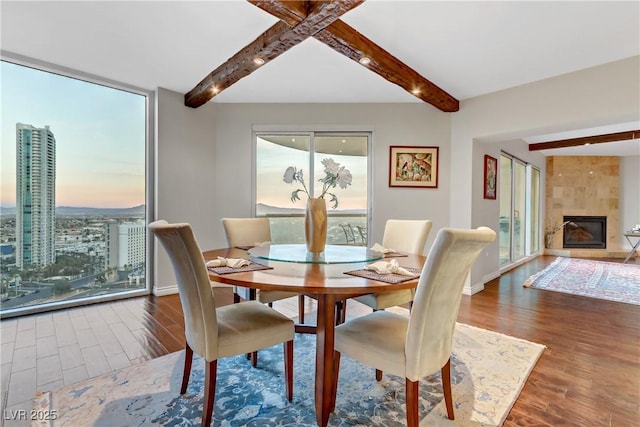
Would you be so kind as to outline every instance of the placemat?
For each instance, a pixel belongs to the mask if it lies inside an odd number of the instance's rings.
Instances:
[[[224,274],[244,272],[251,271],[260,270],[273,269],[273,267],[257,263],[251,263],[251,264],[237,268],[227,267],[228,266],[215,267],[207,266],[208,270],[220,275]]]
[[[390,252],[385,254],[384,253],[384,258],[401,257],[408,257],[408,254],[397,252]]]
[[[420,276],[421,271],[422,270],[418,268],[402,267],[415,274],[414,276],[406,276],[393,273],[387,274],[379,274],[374,271],[370,270],[363,269],[344,272],[346,274],[362,277],[373,280],[389,283],[395,284],[400,283],[406,281],[412,280]]]

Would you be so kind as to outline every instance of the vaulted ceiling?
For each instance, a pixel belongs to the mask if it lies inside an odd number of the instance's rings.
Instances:
[[[310,9],[301,2],[257,1],[39,1],[0,1],[0,46],[3,52],[35,59],[150,90],[160,87],[184,94],[195,89],[220,67],[273,27],[284,28],[279,36],[300,38],[290,46],[276,42],[270,46],[283,50],[273,58],[265,57],[265,63],[234,82],[219,87],[211,103],[262,102],[338,103],[383,102],[421,103],[430,101],[414,95],[410,85],[402,86],[386,75],[356,61],[361,45],[350,46],[357,34],[373,43],[405,67],[432,84],[429,88],[460,101],[480,95],[595,66],[640,54],[640,1],[427,1],[351,0],[330,10],[326,5],[314,3]],[[335,18],[331,24],[345,31],[328,32],[322,23]],[[637,129],[633,123],[620,126],[610,132]],[[545,135],[534,142],[573,137]],[[610,133],[592,129],[590,135]],[[328,42],[323,32],[339,42]],[[420,89],[422,95],[431,91]]]

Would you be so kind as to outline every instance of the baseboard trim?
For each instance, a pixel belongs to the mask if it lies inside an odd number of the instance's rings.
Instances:
[[[467,295],[471,296],[475,294],[484,290],[484,282],[476,284],[469,286],[464,286],[462,294]]]
[[[179,293],[179,291],[177,285],[174,285],[174,286],[158,288],[153,288],[152,293],[156,296],[162,296],[171,295]]]

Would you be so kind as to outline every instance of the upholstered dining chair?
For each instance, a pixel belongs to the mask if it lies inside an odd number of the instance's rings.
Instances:
[[[271,242],[270,222],[268,218],[222,218],[221,222],[223,226],[228,246],[231,247],[249,247],[253,246],[257,243]],[[256,293],[256,300],[272,307],[273,302],[297,296],[298,300],[299,323],[304,324],[304,296],[293,292],[277,291],[270,291],[258,290]],[[233,286],[234,302],[239,302],[240,298],[239,294],[241,288]],[[257,366],[257,351],[250,356],[253,366]]]
[[[425,244],[432,226],[432,220],[404,220],[390,219],[386,222],[381,245],[386,248],[393,249],[394,251],[422,255],[424,251]],[[370,307],[375,310],[381,310],[389,307],[411,303],[415,290],[406,290],[370,294],[356,297],[355,300]]]
[[[227,242],[229,247],[246,247],[253,246],[257,243],[271,242],[270,222],[268,218],[222,218],[222,222]],[[299,296],[299,319],[300,323],[304,323],[304,296],[292,292],[276,291],[257,291],[257,301],[271,305],[275,301],[288,298],[295,296]],[[238,301],[237,293],[234,293],[234,301]]]
[[[293,352],[294,324],[292,320],[258,301],[247,301],[216,308],[215,301],[203,256],[190,225],[185,223],[170,224],[163,220],[159,220],[148,225],[149,230],[157,237],[170,257],[178,287],[181,304],[184,314],[186,343],[184,370],[180,394],[186,393],[189,380],[194,352],[205,360],[204,399],[202,426],[209,426],[212,420],[217,374],[217,359],[242,354],[283,343],[284,347],[286,392],[288,400],[292,401],[293,389]]]
[[[422,271],[414,298],[413,307],[408,317],[386,311],[376,311],[370,314],[352,319],[335,328],[335,373],[333,391],[337,389],[338,373],[341,353],[365,364],[406,379],[406,414],[408,427],[419,426],[419,380],[441,369],[444,397],[448,418],[454,420],[450,377],[452,342],[464,284],[471,267],[483,249],[496,238],[496,232],[486,227],[480,227],[474,230],[443,228],[438,233]]]

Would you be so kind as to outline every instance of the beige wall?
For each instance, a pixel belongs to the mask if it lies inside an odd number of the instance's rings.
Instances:
[[[164,219],[170,222],[190,222],[202,247],[210,247],[215,244],[210,234],[212,218],[216,209],[214,171],[215,147],[213,141],[214,127],[212,119],[212,105],[208,104],[198,109],[187,108],[183,104],[183,95],[160,88],[157,92],[156,101],[156,112],[157,116],[155,153],[156,159],[155,219]],[[157,295],[177,292],[172,268],[164,251],[156,242],[155,249],[157,260],[155,264],[153,288]]]

